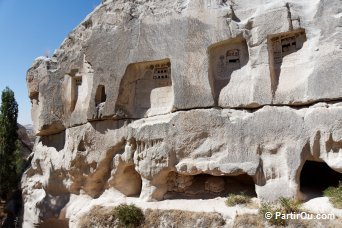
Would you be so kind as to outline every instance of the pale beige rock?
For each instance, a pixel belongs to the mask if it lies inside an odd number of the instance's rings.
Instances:
[[[32,102],[32,116],[39,138],[36,142],[31,167],[25,172],[22,183],[25,206],[24,225],[28,226],[50,218],[77,218],[82,199],[104,201],[109,191],[117,191],[138,201],[159,201],[173,193],[197,196],[244,190],[256,194],[259,199],[272,201],[282,196],[302,198],[300,174],[306,160],[324,162],[335,171],[342,173],[342,89],[341,66],[340,61],[342,57],[339,0],[323,1],[252,1],[182,0],[150,1],[108,0],[101,4],[70,34],[52,57],[36,59],[27,75],[29,95]]]
[[[30,139],[26,129],[25,127],[19,124],[18,123],[18,128],[17,132],[18,134],[18,138],[20,142],[21,155],[24,160],[30,159],[29,158],[29,157],[32,151],[34,142]]]
[[[74,30],[50,59],[38,58],[28,72],[29,93],[33,104],[32,114],[40,135],[55,133],[69,127],[85,123],[89,120],[105,118],[150,116],[169,112],[174,110],[211,107],[216,104],[221,107],[240,108],[258,107],[269,104],[294,105],[308,104],[324,100],[341,99],[339,61],[342,54],[339,21],[338,1],[308,3],[304,1],[293,1],[289,3],[274,1],[266,3],[258,2],[252,5],[242,0],[233,3],[229,1],[203,0],[198,1],[168,0],[162,4],[157,1],[145,1],[133,2],[121,0],[116,2],[108,1],[101,5]],[[154,77],[157,69],[165,69],[161,66],[150,70],[146,69],[166,60],[170,66],[167,70],[168,79],[145,81],[140,79]],[[97,99],[100,86],[104,91],[99,108]],[[142,98],[151,94],[151,100]],[[74,80],[82,80],[78,85]],[[163,82],[168,86],[162,87]]]

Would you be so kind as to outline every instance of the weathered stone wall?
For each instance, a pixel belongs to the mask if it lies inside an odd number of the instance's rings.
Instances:
[[[107,189],[116,189],[128,196],[137,196],[145,200],[162,200],[170,188],[168,181],[170,173],[181,175],[191,175],[208,174],[214,176],[226,176],[247,175],[253,178],[257,196],[262,199],[274,200],[281,196],[301,198],[299,173],[306,160],[325,162],[334,170],[342,173],[342,93],[341,60],[342,56],[341,7],[340,0],[293,1],[195,0],[137,1],[106,1],[96,8],[67,38],[51,58],[37,58],[27,73],[29,95],[32,102],[32,116],[39,139],[35,145],[32,166],[25,174],[22,183],[25,205],[24,224],[37,223],[43,219],[63,217],[75,198],[85,195],[99,199]]]

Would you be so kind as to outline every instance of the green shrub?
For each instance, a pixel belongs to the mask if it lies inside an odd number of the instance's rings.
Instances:
[[[324,196],[330,197],[329,198],[330,202],[332,203],[335,208],[337,208],[342,209],[342,182],[339,182],[339,186],[337,187],[330,187],[325,190],[324,191]]]
[[[120,225],[127,227],[136,227],[140,225],[144,219],[144,216],[140,208],[139,208],[134,205],[121,204],[114,209],[116,217],[119,219]]]
[[[226,201],[226,205],[229,206],[234,206],[238,204],[245,204],[250,202],[251,201],[251,197],[247,195],[243,192],[242,192],[238,194],[232,194],[234,193],[229,194]]]

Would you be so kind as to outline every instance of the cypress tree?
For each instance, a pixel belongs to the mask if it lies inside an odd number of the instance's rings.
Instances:
[[[17,188],[20,176],[21,171],[20,152],[19,147],[17,130],[18,130],[17,122],[18,112],[18,105],[15,99],[14,92],[7,87],[2,91],[0,113],[0,196],[4,197],[13,190]]]

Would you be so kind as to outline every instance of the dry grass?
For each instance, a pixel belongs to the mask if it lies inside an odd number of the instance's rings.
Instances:
[[[144,219],[142,224],[134,223],[134,224],[130,222],[126,223],[123,221],[120,222],[117,210],[119,207],[124,208],[124,212],[126,212],[121,214],[126,218],[130,218],[130,216],[126,216],[128,212],[130,212],[132,208],[127,208],[132,205],[121,205],[115,208],[110,208],[106,207],[96,206],[90,211],[80,219],[79,228],[91,228],[95,227],[99,228],[120,227],[137,227],[146,228],[169,227],[179,228],[188,227],[221,227],[225,225],[225,221],[221,215],[217,213],[206,213],[192,212],[176,210],[156,210],[146,209]],[[141,220],[138,221],[142,222],[142,217],[138,216]],[[133,208],[135,212],[136,208]]]
[[[341,227],[342,222],[342,218],[337,218],[333,220],[314,220],[296,219],[288,220],[285,226],[280,224],[270,226],[272,227],[281,228],[279,227],[298,228],[310,228],[314,227],[323,228],[337,228]],[[265,219],[259,214],[260,215],[252,214],[243,214],[241,215],[237,215],[234,222],[233,228],[256,228],[271,227],[266,224],[265,223]]]
[[[261,206],[259,210],[259,214],[264,218],[265,218],[266,213],[270,213],[273,215],[272,218],[268,219],[267,222],[272,225],[280,226],[284,226],[288,225],[288,220],[284,219],[280,216],[275,216],[276,212],[280,212],[282,214],[288,214],[296,212],[297,213],[301,211],[300,206],[301,208],[301,204],[299,201],[292,199],[284,198],[280,198],[277,203],[272,204],[270,203],[265,202],[261,204]]]
[[[142,225],[143,228],[171,227],[179,228],[184,227],[221,227],[225,225],[225,221],[221,215],[215,212],[211,213],[193,212],[175,210],[152,210],[148,209],[145,213],[145,221]]]
[[[340,218],[336,218],[338,219],[330,220],[301,220],[303,219],[295,220],[289,220],[287,227],[290,228],[310,228],[314,227],[321,228],[340,228],[342,223],[342,219]]]
[[[214,212],[210,213],[200,212],[193,212],[177,210],[157,210],[147,209],[144,213],[144,215],[134,216],[133,223],[131,215],[136,214],[137,210],[141,212],[140,209],[132,205],[121,205],[114,208],[95,206],[90,212],[80,219],[79,227],[83,228],[98,227],[96,228],[123,227],[155,228],[164,227],[182,228],[193,227],[215,227],[219,228],[225,226],[225,221],[221,214]],[[334,228],[341,227],[342,219],[338,218],[333,220],[311,220],[291,219],[273,218],[266,221],[264,217],[266,212],[270,212],[274,213],[277,211],[283,213],[300,212],[300,204],[297,200],[282,198],[275,204],[263,203],[259,210],[259,214],[245,214],[237,215],[234,221],[233,228],[251,228],[272,227],[289,227],[293,228],[320,227]],[[120,215],[129,222],[119,221],[118,208],[122,208],[124,212]],[[139,218],[136,222],[135,218]]]
[[[302,228],[321,227],[336,228],[341,227],[342,222],[342,218],[330,219],[323,219],[319,220],[311,219],[301,219],[299,216],[298,219],[292,218],[294,219],[289,218],[287,219],[279,217],[274,216],[276,212],[281,212],[281,214],[299,214],[304,210],[301,210],[301,202],[294,199],[281,198],[275,203],[263,203],[259,209],[259,214],[247,214],[237,215],[234,222],[234,228],[243,228],[256,227],[254,228],[269,227],[270,224],[272,228],[273,227],[279,227]],[[267,220],[265,218],[265,212],[270,212],[274,215],[271,219]],[[312,214],[313,219],[317,215]]]
[[[99,206],[96,206],[91,210],[84,216],[80,219],[79,227],[82,228],[88,228],[99,227],[97,228],[103,227],[101,228],[117,227],[118,223],[118,221],[115,216],[115,213],[114,208],[111,208]]]
[[[243,214],[241,215],[237,215],[234,222],[233,228],[261,228],[265,227],[265,222],[261,216],[256,214]]]

